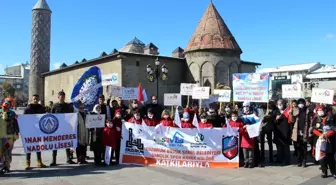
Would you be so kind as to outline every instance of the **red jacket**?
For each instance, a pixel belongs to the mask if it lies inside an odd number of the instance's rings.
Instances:
[[[182,128],[195,128],[195,127],[190,120],[188,121],[181,121],[181,124]]]
[[[240,147],[243,148],[254,148],[255,142],[254,138],[250,138],[248,134],[247,130],[242,128],[240,132],[241,138],[241,143]],[[230,125],[231,127],[231,122]]]
[[[199,122],[199,128],[213,128],[213,124],[209,122],[205,123]]]
[[[136,121],[134,117],[131,118],[127,121],[130,123],[135,123],[139,125],[142,125],[142,119],[137,120]]]
[[[112,134],[114,133],[113,128],[111,128],[105,127],[102,133],[102,144],[105,146],[109,146],[113,148],[114,150],[116,147],[116,143],[115,136]]]
[[[112,121],[113,125],[112,129],[113,131],[113,135],[115,139],[121,139],[122,132],[121,128],[122,129],[122,120],[117,118],[114,118]],[[120,131],[117,130],[117,126],[118,127],[120,128]]]
[[[160,123],[164,124],[163,125],[163,126],[170,127],[175,127],[175,126],[172,119],[170,118],[166,119],[161,119]]]
[[[243,127],[244,126],[241,120],[238,119],[237,121],[230,120],[229,123],[231,128],[238,128],[238,132],[241,134],[245,133],[244,132]],[[223,125],[223,128],[226,128],[226,125]]]
[[[151,119],[147,118],[143,120],[145,121],[143,122],[145,122],[147,126],[155,126],[159,123],[155,118]]]

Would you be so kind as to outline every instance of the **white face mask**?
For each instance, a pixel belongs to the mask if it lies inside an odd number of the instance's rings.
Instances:
[[[324,111],[319,111],[321,110],[317,111],[318,116],[321,116],[319,117],[324,116]]]
[[[300,108],[303,108],[304,106],[304,104],[298,104],[299,109]]]
[[[148,114],[148,116],[147,114],[148,118],[152,119],[153,118],[153,114]]]
[[[164,119],[168,119],[169,117],[169,115],[164,115],[163,117]]]
[[[185,120],[186,122],[189,121],[189,118],[184,118],[184,122]]]
[[[157,104],[157,100],[152,100],[152,104]]]
[[[202,124],[203,123],[206,123],[207,121],[207,119],[201,119]]]
[[[225,112],[230,112],[231,111],[230,108],[225,108]]]
[[[233,122],[234,121],[237,121],[238,117],[232,117]]]
[[[121,118],[121,114],[116,114],[116,116],[117,118]]]
[[[138,119],[139,121],[140,117],[139,115],[135,115],[134,117],[137,121]]]
[[[133,104],[133,108],[137,108],[138,106],[138,104]]]
[[[283,105],[278,105],[278,107],[281,111],[283,109]]]
[[[243,111],[246,113],[249,112],[249,107],[243,107]]]

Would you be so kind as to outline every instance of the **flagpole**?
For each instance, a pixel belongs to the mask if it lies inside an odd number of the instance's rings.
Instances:
[[[185,107],[189,107],[189,102],[190,96],[188,94],[187,99],[187,106]]]

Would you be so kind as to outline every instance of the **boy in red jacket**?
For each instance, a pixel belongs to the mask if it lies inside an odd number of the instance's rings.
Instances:
[[[231,118],[229,122],[230,127],[233,128],[238,128],[239,136],[239,142],[241,146],[242,136],[243,135],[245,131],[244,130],[244,126],[243,122],[239,119],[237,111],[233,111],[229,114],[231,114]],[[245,166],[244,163],[245,162],[244,159],[243,150],[240,145],[239,148],[239,166]],[[223,128],[225,128],[228,126],[225,124],[224,123]],[[228,119],[227,117],[226,119]]]
[[[112,148],[116,148],[116,141],[114,136],[113,125],[112,121],[108,120],[106,123],[106,127],[104,129],[102,133],[102,143],[105,149],[106,149],[106,146],[110,146]],[[113,159],[112,158],[112,149],[111,151],[111,159],[109,160]],[[112,163],[112,161],[111,160],[110,163],[111,165]],[[106,162],[105,160],[105,164],[107,164]]]
[[[188,112],[184,112],[181,121],[182,128],[195,128],[191,121],[190,116]]]

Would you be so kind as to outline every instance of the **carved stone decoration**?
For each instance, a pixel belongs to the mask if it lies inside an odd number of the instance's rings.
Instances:
[[[42,101],[44,98],[43,85],[43,81],[42,74],[46,72],[50,71],[50,48],[51,26],[51,12],[49,8],[46,4],[45,0],[39,0],[35,6],[32,11],[32,30],[31,43],[30,66],[29,89],[29,96],[32,96],[34,94],[38,94]]]

